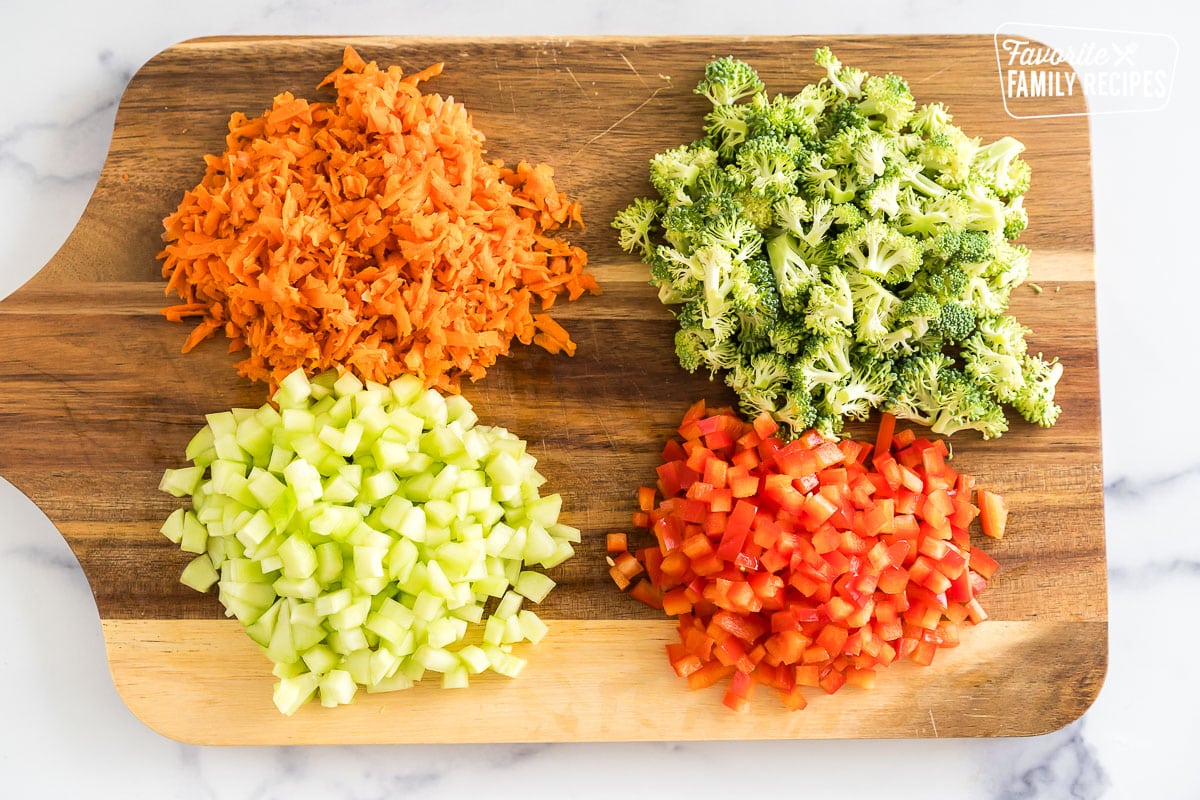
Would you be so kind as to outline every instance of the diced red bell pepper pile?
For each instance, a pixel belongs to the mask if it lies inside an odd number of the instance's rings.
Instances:
[[[664,447],[656,487],[640,487],[633,525],[652,531],[658,545],[630,552],[623,534],[610,535],[607,542],[613,580],[634,597],[679,619],[680,640],[667,646],[670,665],[695,690],[730,679],[723,703],[736,711],[747,710],[755,684],[776,688],[789,709],[805,708],[804,688],[815,687],[832,694],[844,685],[873,687],[877,669],[904,658],[929,666],[938,648],[958,645],[960,627],[987,619],[978,597],[999,564],[970,541],[969,527],[984,508],[983,532],[1002,537],[1008,509],[998,494],[979,489],[973,505],[974,479],[950,467],[944,442],[918,437],[910,430],[895,432],[895,419],[884,414],[876,444],[828,439],[813,431],[787,443],[777,436],[777,425],[766,414],[749,423],[728,408],[709,412],[702,400],[686,412],[675,438]]]

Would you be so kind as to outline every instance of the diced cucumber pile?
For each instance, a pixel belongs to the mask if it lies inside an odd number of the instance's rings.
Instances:
[[[407,688],[430,672],[439,673],[443,687],[466,687],[470,675],[488,670],[514,677],[526,662],[512,651],[515,642],[541,640],[547,627],[523,601],[540,602],[554,586],[553,580],[529,566],[553,567],[573,555],[580,531],[558,521],[562,497],[538,492],[544,480],[523,441],[503,428],[480,425],[467,399],[425,389],[418,378],[406,375],[385,386],[330,372],[309,379],[299,370],[282,381],[272,404],[211,414],[185,450],[193,466],[166,470],[159,488],[175,496],[191,498],[191,509],[176,508],[161,527],[165,536],[195,557],[183,570],[181,582],[203,593],[216,584],[227,616],[235,616],[274,663],[276,707],[289,716],[315,695],[325,707],[351,702],[359,686],[372,693]],[[493,597],[497,602],[489,615],[484,608]],[[470,628],[482,633],[465,643]]]

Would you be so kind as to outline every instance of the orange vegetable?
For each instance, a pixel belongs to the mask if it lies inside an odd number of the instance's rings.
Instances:
[[[685,413],[676,437],[664,446],[655,487],[640,487],[634,525],[652,531],[657,545],[615,556],[612,578],[620,589],[678,619],[680,640],[666,647],[671,667],[695,689],[731,678],[723,703],[738,712],[748,709],[754,684],[776,689],[784,706],[797,711],[808,704],[801,688],[818,688],[831,695],[847,685],[868,690],[877,684],[878,669],[900,659],[929,666],[939,648],[959,646],[961,628],[987,620],[978,596],[998,569],[996,560],[971,544],[968,528],[978,515],[988,531],[989,507],[1003,507],[998,494],[978,491],[982,511],[971,503],[974,480],[948,464],[946,445],[895,429],[895,418],[885,414],[874,443],[829,440],[813,431],[784,444],[768,417],[746,422],[729,408],[710,411],[700,402]],[[629,564],[631,558],[644,566],[644,575]]]
[[[546,313],[561,293],[572,299],[599,291],[583,250],[547,233],[582,221],[579,205],[555,189],[551,167],[520,162],[514,169],[484,158],[484,138],[461,103],[419,90],[418,83],[441,74],[441,63],[406,77],[397,66],[383,70],[346,47],[342,64],[321,82],[338,92],[333,102],[310,102],[285,92],[257,119],[233,113],[223,154],[206,156],[206,174],[164,221],[163,277],[182,302],[162,310],[168,320],[200,319],[182,347],[185,353],[221,330],[229,338],[231,352],[250,351],[236,367],[243,376],[274,384],[298,366],[311,373],[337,366],[382,383],[405,371],[419,375],[427,385],[455,392],[463,375],[475,380],[517,341],[572,355],[576,347],[567,331]]]
[[[1001,496],[993,492],[983,489],[979,489],[977,494],[982,530],[988,536],[998,539],[1003,537],[1007,520],[1008,508]]]

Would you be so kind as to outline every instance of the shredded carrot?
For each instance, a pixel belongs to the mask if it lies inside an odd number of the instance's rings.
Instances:
[[[223,330],[233,352],[248,350],[237,372],[272,386],[298,366],[311,374],[336,366],[381,383],[409,371],[443,391],[458,392],[462,375],[477,381],[516,340],[573,356],[576,346],[567,331],[546,313],[561,293],[571,300],[600,292],[582,249],[547,233],[582,222],[580,206],[555,188],[552,168],[520,161],[513,169],[484,158],[484,138],[461,103],[419,90],[418,84],[442,73],[441,63],[406,77],[397,66],[381,69],[347,46],[342,64],[318,85],[332,85],[338,94],[333,102],[310,102],[284,91],[258,119],[232,113],[224,154],[205,156],[206,174],[164,221],[163,278],[181,302],[162,310],[167,320],[200,319],[183,346],[184,353]]]

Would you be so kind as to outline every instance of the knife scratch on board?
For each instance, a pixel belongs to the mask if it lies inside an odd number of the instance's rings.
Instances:
[[[619,53],[620,57],[643,85],[649,88],[649,86],[631,62],[624,53]]]
[[[597,141],[612,132],[653,100],[662,91],[670,87],[669,81],[667,85],[661,86],[653,90],[647,98],[608,127],[594,136],[582,145],[568,160],[572,161],[582,152]]]
[[[929,710],[929,716],[933,732],[935,738],[940,738],[938,732],[936,722],[934,717],[932,707]]]
[[[918,83],[926,81],[931,79],[941,74],[946,71],[950,67],[944,67],[937,70],[932,73],[912,82],[914,83]]]
[[[580,91],[586,95],[586,91],[574,73],[569,66],[565,67],[566,71]]]

